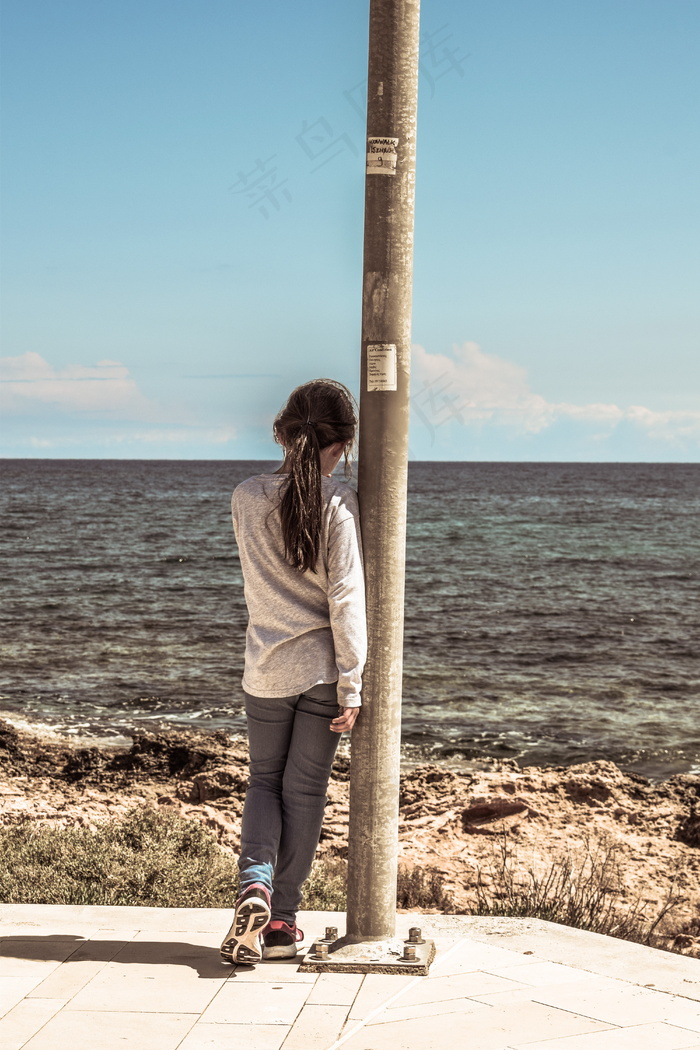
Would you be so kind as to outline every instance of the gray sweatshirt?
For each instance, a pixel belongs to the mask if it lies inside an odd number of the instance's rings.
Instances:
[[[233,526],[239,550],[249,621],[247,631],[243,687],[247,693],[261,697],[293,696],[319,684],[338,682],[338,699],[341,706],[360,706],[361,679],[367,649],[364,585],[357,494],[348,485],[333,478],[322,478],[325,513],[316,573],[299,571],[286,562],[278,511],[279,493],[286,474],[262,474],[250,478],[236,488],[232,497]]]

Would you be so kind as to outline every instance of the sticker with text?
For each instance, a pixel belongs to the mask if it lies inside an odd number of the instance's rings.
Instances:
[[[397,349],[395,344],[381,343],[383,344],[369,344],[367,348],[367,391],[397,391]]]
[[[392,175],[396,173],[397,162],[398,138],[375,137],[368,137],[367,144],[367,174],[379,174]]]

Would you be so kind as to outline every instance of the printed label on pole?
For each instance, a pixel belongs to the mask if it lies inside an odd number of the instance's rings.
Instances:
[[[369,137],[367,148],[367,162],[366,173],[392,175],[396,174],[398,138]]]
[[[395,344],[369,344],[367,348],[367,391],[397,391],[397,352]]]

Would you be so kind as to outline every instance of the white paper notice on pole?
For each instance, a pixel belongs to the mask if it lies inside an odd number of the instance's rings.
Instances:
[[[396,174],[398,138],[374,137],[368,137],[367,144],[367,162],[366,173],[392,175]]]
[[[367,348],[367,391],[397,391],[397,349],[395,344],[381,344],[369,344]]]

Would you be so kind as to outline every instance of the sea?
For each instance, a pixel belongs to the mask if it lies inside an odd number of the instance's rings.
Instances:
[[[468,769],[490,758],[513,759],[518,765],[565,765],[603,759],[658,781],[680,772],[700,773],[700,464],[413,462],[409,469],[402,747],[406,764],[428,761]],[[2,462],[0,717],[83,741],[108,745],[126,744],[132,733],[167,726],[245,734],[241,686],[246,620],[240,566],[230,520],[230,493],[242,479],[277,466],[259,461],[136,461],[11,459]]]

